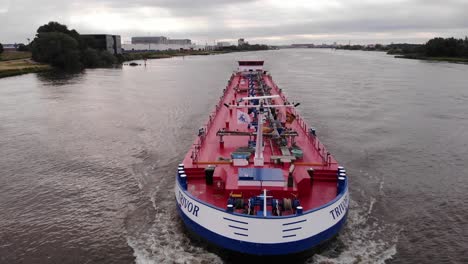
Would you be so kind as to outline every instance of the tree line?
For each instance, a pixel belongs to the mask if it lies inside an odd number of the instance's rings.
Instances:
[[[468,37],[465,37],[465,39],[457,39],[452,37],[446,38],[438,37],[431,39],[426,43],[422,45],[414,44],[396,44],[388,45],[388,54],[397,54],[410,55],[430,57],[441,57],[464,58],[468,58]]]
[[[16,51],[29,51],[29,48],[25,45],[21,43],[20,44],[16,44],[14,45],[16,49]],[[4,47],[1,42],[0,45],[0,54],[2,54],[5,50],[4,51]]]
[[[37,28],[37,33],[34,39],[30,45],[30,49],[32,53],[32,57],[35,61],[49,64],[57,68],[72,71],[80,70],[84,68],[92,68],[109,66],[117,62],[117,58],[108,51],[94,49],[94,38],[87,36],[83,36],[73,29],[69,30],[66,25],[63,25],[57,22],[50,22]]]
[[[223,51],[254,51],[263,50],[267,50],[270,48],[266,45],[258,44],[246,44],[248,43],[237,46],[233,45],[230,46],[218,47],[217,46],[216,50]]]
[[[465,37],[465,39],[456,39],[452,37],[450,38],[435,38],[428,41],[424,47],[424,51],[427,56],[432,57],[463,57],[468,58],[468,37]]]
[[[389,54],[397,54],[421,56],[432,57],[457,57],[468,58],[468,36],[463,39],[457,39],[452,37],[446,38],[437,37],[430,40],[424,44],[408,44],[408,43],[384,45],[377,44],[373,46],[355,45],[347,45],[339,47],[338,49],[357,50],[368,50],[385,51]]]

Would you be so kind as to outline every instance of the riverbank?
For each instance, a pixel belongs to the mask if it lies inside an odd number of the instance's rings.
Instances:
[[[468,36],[464,39],[446,38],[438,37],[431,39],[424,44],[414,44],[404,43],[385,45],[380,44],[370,45],[347,45],[339,47],[338,49],[370,51],[386,51],[388,55],[395,55],[395,58],[414,59],[420,60],[435,61],[455,63],[468,63]]]
[[[49,65],[37,63],[29,59],[20,59],[17,60],[0,61],[0,78],[8,77],[30,73],[34,73],[47,71],[53,69]]]
[[[0,58],[0,78],[30,73],[47,71],[53,69],[50,65],[34,62],[31,58],[31,52],[4,52]],[[233,51],[229,50],[215,50],[209,51],[190,50],[186,51],[164,51],[142,52],[130,52],[117,56],[119,62],[122,63],[136,60],[153,59],[160,59],[184,56],[202,56],[222,54],[234,52],[243,52],[238,50]]]
[[[32,53],[28,51],[4,51],[4,52],[0,54],[0,61],[6,61],[22,59],[28,59],[32,57]]]
[[[10,51],[6,51],[0,55],[0,78],[8,77],[30,73],[41,72],[46,71],[52,69],[49,65],[38,63],[31,60],[31,52]]]
[[[142,52],[131,52],[125,53],[121,55],[120,60],[123,62],[136,60],[151,59],[159,59],[175,57],[183,56],[206,55],[214,55],[219,54],[230,53],[227,51],[206,51],[190,50],[188,51],[164,51]]]
[[[434,61],[445,62],[458,63],[462,63],[467,64],[468,62],[468,58],[458,57],[430,57],[421,55],[413,54],[407,54],[403,55],[396,55],[395,58],[411,59],[422,60]]]
[[[396,50],[392,49],[388,50],[378,49],[358,49],[340,48],[343,50],[353,50],[381,52],[385,52],[389,55],[394,55],[394,58],[412,59],[416,60],[420,60],[435,61],[442,62],[459,63],[468,64],[468,58],[464,57],[443,57],[445,56],[435,57],[427,56],[420,54],[416,53],[412,53],[406,54],[401,51]]]

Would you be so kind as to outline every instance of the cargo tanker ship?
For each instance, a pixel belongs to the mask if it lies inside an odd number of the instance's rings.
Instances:
[[[342,228],[346,221],[349,200],[347,171],[339,164],[318,139],[316,130],[305,122],[296,110],[300,103],[290,102],[282,90],[274,82],[271,76],[263,67],[264,61],[239,61],[237,70],[232,74],[217,103],[204,126],[200,127],[194,143],[178,167],[176,173],[175,194],[178,213],[188,229],[210,243],[229,250],[254,255],[283,255],[303,252],[335,236]]]

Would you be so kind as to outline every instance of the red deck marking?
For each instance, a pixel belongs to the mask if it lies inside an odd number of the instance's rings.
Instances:
[[[223,136],[224,144],[220,144],[220,138],[216,134],[218,130],[228,127],[228,131],[254,132],[247,129],[247,124],[238,124],[236,109],[230,110],[223,104],[231,104],[241,98],[247,96],[246,92],[236,94],[235,87],[241,90],[248,90],[248,80],[239,73],[233,75],[224,96],[217,109],[212,113],[213,117],[203,142],[197,137],[194,144],[183,160],[188,178],[188,190],[191,194],[205,202],[217,207],[225,208],[230,192],[241,193],[244,199],[259,195],[262,189],[261,187],[243,186],[238,186],[238,168],[223,160],[231,158],[231,153],[238,148],[247,146],[249,138],[248,136]],[[303,158],[296,160],[297,164],[294,173],[294,188],[280,187],[268,187],[269,194],[273,195],[276,199],[289,198],[296,194],[304,210],[308,210],[319,207],[334,199],[337,194],[337,182],[332,173],[336,173],[338,165],[335,159],[330,155],[329,160],[331,165],[326,165],[327,154],[325,148],[318,139],[308,135],[308,130],[310,126],[305,123],[301,117],[295,110],[280,108],[281,113],[286,117],[286,111],[294,112],[296,119],[285,127],[294,129],[298,134],[296,138],[296,144],[303,150]],[[215,165],[224,169],[225,173],[225,189],[221,191],[213,186],[206,186],[203,171],[192,172],[191,168],[204,168],[209,165]],[[264,158],[265,162],[264,168],[281,168],[286,182],[289,166],[276,165],[270,162],[270,156],[275,155],[281,155],[280,149],[270,146],[269,140],[265,138]],[[263,75],[263,82],[273,89],[269,92],[273,95],[280,95],[280,98],[274,98],[275,104],[284,104],[286,99],[269,75]],[[317,171],[315,179],[311,184],[307,169],[312,167]],[[192,161],[192,152],[199,143],[197,162]],[[253,154],[247,167],[253,167]],[[247,108],[242,110],[247,112]]]

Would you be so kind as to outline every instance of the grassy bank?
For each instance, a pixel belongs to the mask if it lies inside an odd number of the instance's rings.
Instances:
[[[26,59],[31,58],[32,55],[31,52],[13,51],[6,51],[1,54],[0,55],[0,61],[5,61],[22,59]]]
[[[35,62],[29,59],[18,59],[16,60],[0,61],[0,78],[18,75],[30,73],[41,72],[50,70],[51,68],[49,65],[41,64]]]
[[[121,59],[122,62],[127,61],[147,59],[158,59],[175,57],[180,56],[204,55],[209,55],[220,54],[229,53],[226,51],[200,51],[195,50],[191,51],[165,51],[143,52],[131,52],[122,54]]]
[[[468,63],[468,58],[460,57],[431,57],[422,55],[414,54],[406,54],[404,55],[398,55],[394,57],[397,58],[412,59],[423,60],[438,61],[443,62],[462,63]]]

